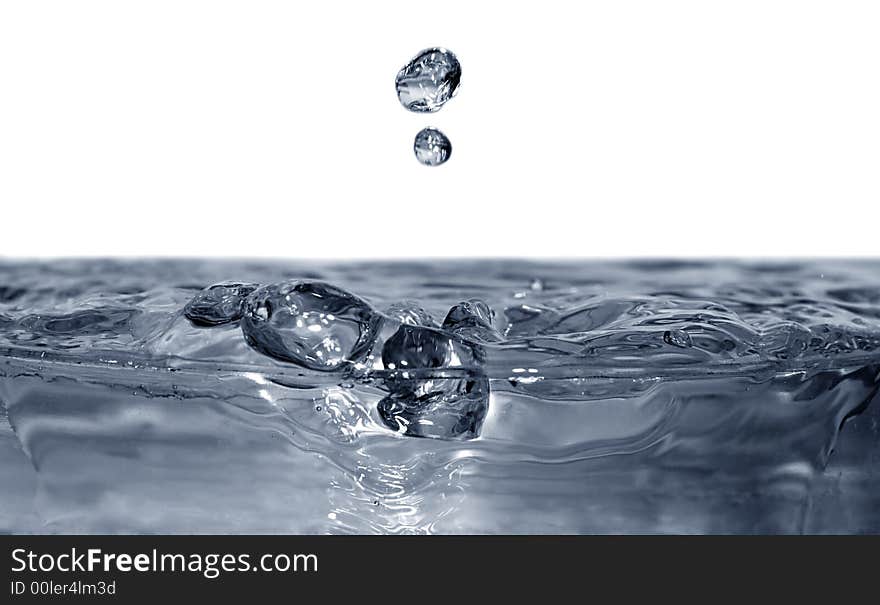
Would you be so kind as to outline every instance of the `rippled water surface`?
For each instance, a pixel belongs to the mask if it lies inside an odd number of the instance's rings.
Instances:
[[[819,261],[762,263],[650,261],[606,262],[444,261],[330,264],[313,262],[66,261],[0,264],[0,532],[578,533],[880,532],[880,413],[875,398],[880,362],[880,261]]]

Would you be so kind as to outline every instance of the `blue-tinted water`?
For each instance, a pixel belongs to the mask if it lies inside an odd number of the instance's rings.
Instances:
[[[15,532],[289,532],[334,533],[880,532],[880,414],[874,401],[880,368],[880,262],[546,262],[502,261],[322,264],[313,262],[79,261],[0,263],[0,530]]]

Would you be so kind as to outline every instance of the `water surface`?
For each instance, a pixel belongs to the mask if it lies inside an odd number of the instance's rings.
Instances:
[[[880,451],[876,395],[880,355],[880,261],[709,262],[705,261],[548,262],[500,261],[364,263],[63,260],[0,263],[0,530],[9,532],[580,533],[880,532]],[[203,288],[222,281],[267,286],[290,281],[327,283],[362,300],[377,321],[364,349],[357,331],[341,334],[332,344],[350,344],[358,359],[304,364],[248,339],[239,320],[207,327],[187,318],[184,309]],[[427,387],[441,394],[427,425],[410,424],[412,414],[393,415]],[[449,312],[464,301],[485,321]],[[423,364],[403,379],[394,360]],[[423,351],[444,342],[443,357]],[[467,410],[481,417],[456,423]]]

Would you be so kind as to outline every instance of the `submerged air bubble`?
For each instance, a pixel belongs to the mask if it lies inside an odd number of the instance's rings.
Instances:
[[[390,394],[379,402],[378,411],[385,424],[398,432],[411,436],[450,439],[468,439],[477,437],[488,407],[489,380],[476,368],[482,363],[482,351],[478,346],[462,341],[456,336],[437,329],[403,324],[385,343],[382,353],[383,365],[391,371],[386,377],[384,383]]]
[[[292,362],[313,370],[334,371],[346,363],[360,361],[369,353],[382,322],[381,315],[363,300],[339,288],[318,281],[289,281],[262,287],[253,292],[247,301],[241,324],[242,331],[249,345],[260,352],[275,358]]]
[[[232,322],[241,318],[246,297],[257,288],[258,284],[224,282],[207,287],[200,292],[184,307],[184,314],[192,323],[202,326],[214,326]]]
[[[414,143],[414,153],[419,162],[428,166],[436,166],[445,163],[449,158],[451,154],[452,148],[450,141],[441,131],[433,128],[425,128],[416,135]]]
[[[454,96],[460,83],[461,73],[460,63],[453,53],[443,48],[430,48],[422,51],[400,70],[396,78],[396,90],[401,104],[410,111],[423,113],[437,111]]]
[[[462,377],[444,377],[433,371],[417,372],[416,377],[397,383],[398,389],[381,400],[378,405],[378,412],[384,423],[391,429],[409,436],[442,439],[472,439],[479,436],[482,424],[488,410],[489,388],[488,379],[482,375]]]

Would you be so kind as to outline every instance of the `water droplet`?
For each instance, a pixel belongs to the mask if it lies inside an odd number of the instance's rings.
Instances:
[[[668,344],[682,348],[688,348],[693,346],[692,338],[686,331],[678,329],[664,332],[663,340]]]
[[[257,288],[257,284],[226,282],[210,286],[197,294],[184,308],[184,314],[193,323],[200,326],[214,326],[232,322],[241,318],[246,297]]]
[[[248,297],[240,326],[248,344],[261,353],[315,370],[328,371],[337,370],[346,363],[359,361],[369,354],[383,318],[365,301],[341,289],[322,282],[293,280],[259,288]]]
[[[530,290],[538,292],[543,291],[544,287],[543,280],[536,278],[531,281],[530,286]]]
[[[422,51],[400,70],[396,78],[396,86],[398,97],[402,105],[411,112],[436,112],[454,96],[460,83],[461,69],[459,61],[452,52],[442,48],[430,48]]]
[[[438,327],[437,322],[429,312],[413,301],[402,301],[389,305],[385,310],[385,314],[403,324],[419,326]]]
[[[450,141],[441,131],[433,128],[425,128],[416,135],[414,143],[414,152],[418,161],[424,165],[431,166],[436,166],[445,163],[449,158],[451,154],[452,148]]]

